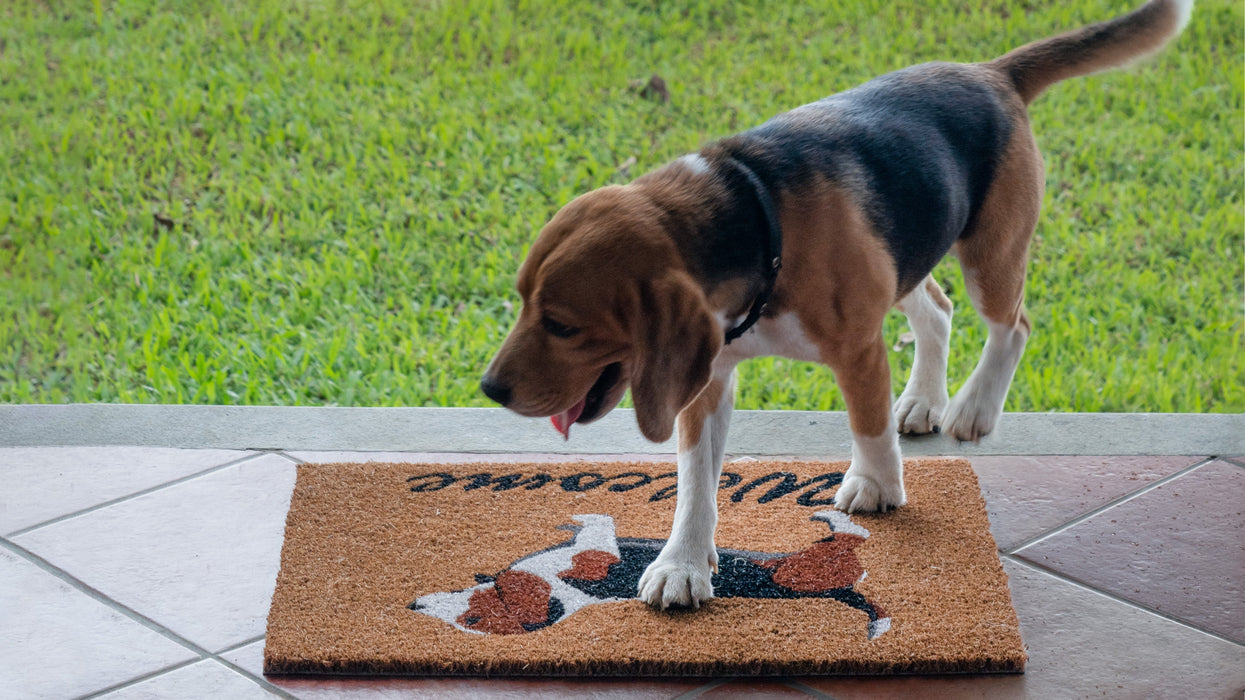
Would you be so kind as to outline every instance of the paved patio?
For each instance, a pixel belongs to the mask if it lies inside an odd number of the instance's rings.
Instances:
[[[942,436],[904,441],[905,453],[969,455],[980,480],[1031,660],[1025,675],[992,677],[558,680],[330,679],[263,677],[261,667],[265,620],[278,566],[284,520],[297,463],[330,461],[670,459],[670,448],[641,441],[630,412],[618,411],[595,426],[579,426],[566,444],[546,424],[487,409],[314,409],[129,406],[0,406],[0,697],[231,698],[543,697],[829,697],[1240,698],[1245,685],[1245,427],[1244,416],[1011,414],[981,445],[959,445]],[[848,434],[843,414],[741,411],[727,448],[733,456],[848,456]]]

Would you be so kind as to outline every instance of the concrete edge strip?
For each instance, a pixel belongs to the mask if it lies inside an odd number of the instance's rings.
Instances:
[[[111,404],[72,404],[64,405],[0,405],[0,447],[97,446],[111,445],[238,449],[319,451],[324,450],[482,453],[671,454],[676,443],[650,444],[639,435],[632,409],[618,409],[592,425],[575,425],[570,440],[563,442],[546,420],[523,418],[498,408],[367,408]],[[1245,414],[1154,414],[1006,413],[994,433],[977,444],[961,443],[941,434],[900,440],[905,455],[1191,455],[1228,456],[1245,454]],[[767,411],[735,411],[726,445],[729,454],[812,456],[849,455],[851,435],[845,412]]]

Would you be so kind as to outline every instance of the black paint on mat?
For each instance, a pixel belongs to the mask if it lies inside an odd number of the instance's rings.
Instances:
[[[770,461],[728,464],[720,484],[716,597],[697,610],[656,611],[634,599],[636,582],[669,533],[676,498],[669,463],[483,464],[302,464],[288,515],[281,569],[268,621],[264,672],[274,674],[698,676],[733,675],[978,673],[1022,672],[1026,655],[974,473],[964,459],[907,460],[908,505],[892,513],[845,516],[828,505],[847,463]]]

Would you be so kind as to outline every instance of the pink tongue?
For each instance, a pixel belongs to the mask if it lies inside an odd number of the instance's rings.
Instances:
[[[569,440],[569,433],[571,425],[581,416],[585,407],[586,399],[580,401],[569,409],[561,413],[551,416],[551,421],[556,430],[564,436],[564,440]]]

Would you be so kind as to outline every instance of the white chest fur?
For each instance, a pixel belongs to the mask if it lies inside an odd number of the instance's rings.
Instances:
[[[731,366],[749,358],[765,356],[780,356],[803,361],[817,361],[821,360],[819,348],[808,338],[796,313],[786,313],[775,317],[760,319],[752,328],[728,345],[723,348],[719,356],[719,361]],[[727,319],[720,319],[723,328],[732,327],[740,319]]]

